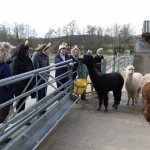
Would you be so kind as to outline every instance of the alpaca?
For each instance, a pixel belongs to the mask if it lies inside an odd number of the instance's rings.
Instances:
[[[143,88],[146,83],[149,82],[150,82],[150,73],[146,74],[145,74],[142,79],[141,82],[141,88]]]
[[[134,71],[135,67],[134,69],[134,66],[131,65],[127,66],[126,70],[126,74],[125,87],[127,92],[128,98],[127,106],[128,104],[129,106],[130,98],[132,98],[132,105],[134,105],[134,102],[138,102],[136,101],[138,100],[141,89],[141,83],[142,77],[143,77],[141,73],[135,72]]]
[[[150,82],[148,82],[143,86],[142,91],[142,95],[144,99],[144,103],[143,112],[145,118],[150,124]]]
[[[141,89],[143,89],[144,85],[148,82],[150,82],[150,73],[147,74],[146,73],[143,77],[141,81]],[[144,105],[144,98],[142,96],[142,101]]]
[[[121,74],[116,72],[105,74],[100,75],[98,71],[96,69],[94,62],[93,56],[85,55],[84,55],[83,59],[80,59],[80,61],[86,65],[89,73],[90,78],[97,93],[98,93],[99,103],[99,107],[98,109],[99,111],[104,100],[105,111],[107,111],[108,103],[108,95],[109,91],[113,91],[114,101],[113,107],[116,109],[117,109],[119,103],[120,104],[121,97],[122,93],[122,88],[124,84],[124,80]]]

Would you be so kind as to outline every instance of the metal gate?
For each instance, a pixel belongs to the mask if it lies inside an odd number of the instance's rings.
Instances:
[[[8,84],[12,84],[26,79],[30,79],[27,85],[21,95],[15,97],[7,102],[0,105],[0,109],[8,105],[12,105],[10,112],[4,123],[0,125],[0,142],[2,142],[9,137],[13,139],[7,144],[1,144],[0,148],[6,150],[21,150],[19,149],[26,150],[36,149],[38,146],[45,138],[57,125],[66,114],[79,99],[77,95],[72,92],[73,86],[72,76],[73,72],[72,69],[69,69],[68,72],[56,78],[55,77],[55,70],[63,67],[67,67],[69,63],[73,61],[68,59],[68,61],[39,69],[18,75],[8,78],[0,80],[0,87]],[[133,56],[126,55],[122,56],[113,56],[110,60],[102,62],[102,67],[103,73],[115,71],[119,71],[125,67],[129,64],[132,64]],[[31,99],[30,95],[35,92],[38,97],[38,90],[48,85],[49,90],[46,97],[37,102],[37,98]],[[16,105],[20,99],[20,98],[26,97],[25,103],[30,105],[26,107],[24,111],[18,113],[16,110]],[[69,73],[69,81],[65,84],[58,88],[56,86],[56,82],[64,76],[67,76]],[[30,83],[36,78],[36,83],[33,89],[29,91],[26,91]],[[39,81],[40,82],[39,77],[41,80],[45,80],[45,83],[38,85]],[[39,116],[40,112],[45,110],[47,111],[41,116]],[[66,90],[60,90],[64,88]],[[29,126],[28,123],[32,123]],[[46,78],[49,77],[49,80]],[[81,70],[84,71],[86,70]]]

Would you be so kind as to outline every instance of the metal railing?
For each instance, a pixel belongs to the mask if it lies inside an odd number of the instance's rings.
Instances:
[[[67,67],[69,63],[73,61],[68,59],[68,61],[39,69],[25,73],[0,80],[0,87],[10,84],[14,84],[19,81],[22,81],[26,79],[30,79],[27,85],[24,89],[21,95],[13,98],[5,103],[0,105],[0,109],[6,106],[11,105],[10,112],[4,123],[0,125],[0,142],[2,142],[9,137],[13,139],[7,144],[1,145],[0,149],[9,150],[20,150],[20,146],[22,150],[32,149],[36,149],[40,143],[44,140],[47,135],[53,131],[53,130],[65,115],[79,99],[79,97],[73,93],[72,94],[73,84],[72,76],[73,72],[71,68],[64,74],[56,78],[55,77],[55,70],[63,67]],[[117,71],[121,71],[123,69],[128,65],[133,63],[133,56],[129,55],[117,55],[119,56],[114,56],[110,59],[108,61],[104,60],[102,64],[100,64],[102,69],[102,73]],[[19,100],[24,97],[26,97],[25,102],[27,106],[25,110],[18,113],[16,106]],[[46,96],[39,101],[37,100],[38,94],[38,90],[48,85],[48,92]],[[67,83],[58,88],[57,89],[56,82],[63,77],[69,75],[69,79]],[[32,90],[27,90],[29,85],[34,80],[36,80],[35,85]],[[31,94],[36,92],[36,98],[34,99],[31,98]],[[42,116],[38,116],[43,110],[47,110]],[[39,85],[40,79],[45,81],[43,84]],[[87,71],[82,68],[81,72]],[[28,126],[28,123],[32,124]],[[66,90],[61,90],[64,89]]]
[[[45,136],[53,130],[53,129],[60,121],[71,108],[79,98],[74,94],[72,92],[73,85],[72,78],[72,73],[73,75],[72,69],[68,69],[66,73],[56,78],[55,77],[55,70],[60,68],[67,67],[69,63],[73,61],[68,59],[68,61],[39,69],[25,73],[0,80],[0,87],[4,86],[25,80],[25,79],[29,79],[28,83],[24,89],[21,95],[15,97],[4,103],[0,105],[0,109],[6,106],[11,105],[10,113],[5,120],[0,126],[0,142],[1,144],[0,149],[2,148],[8,150],[20,150],[20,146],[22,150],[33,149],[42,142]],[[25,98],[24,104],[25,103],[29,105],[26,109],[18,113],[18,108],[16,111],[16,106],[21,98]],[[48,92],[46,96],[39,101],[37,100],[38,96],[38,90],[48,85]],[[67,83],[58,88],[56,86],[56,80],[58,83],[60,79],[69,75],[69,79]],[[34,80],[36,80],[35,85],[32,90],[27,90],[30,84]],[[7,144],[3,144],[3,141],[10,137],[13,139]],[[30,98],[31,94],[36,92],[36,98],[34,99]],[[45,110],[47,111],[42,115],[38,115]],[[41,80],[46,81],[42,84],[39,84]],[[31,123],[31,125],[27,124]]]
[[[105,58],[104,61],[101,63],[102,73],[103,74],[111,72],[120,72],[129,65],[133,64],[133,55],[123,54],[125,55],[113,55],[112,58],[111,58],[108,60],[106,62]]]

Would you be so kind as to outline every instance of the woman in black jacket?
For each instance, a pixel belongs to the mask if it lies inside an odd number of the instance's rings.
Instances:
[[[28,41],[27,41],[24,43],[19,44],[18,48],[17,46],[17,51],[14,56],[12,62],[11,66],[12,74],[15,75],[21,74],[26,72],[34,70],[34,68],[31,60],[29,56],[28,55],[29,46],[28,45]],[[19,96],[23,91],[27,85],[30,79],[26,79],[24,80],[18,81],[15,86],[14,92],[15,96]],[[18,102],[17,101],[16,108],[17,112],[20,112],[24,110],[25,108],[25,103],[26,97],[21,98]],[[34,79],[30,84],[28,88],[27,89],[27,90],[31,90],[35,84]]]
[[[97,53],[94,58],[94,62],[96,66],[96,68],[101,74],[101,65],[103,58],[104,60],[103,51],[102,52],[103,48],[99,48],[97,51]]]

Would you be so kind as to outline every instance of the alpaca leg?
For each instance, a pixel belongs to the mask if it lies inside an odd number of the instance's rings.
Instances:
[[[102,109],[101,108],[103,97],[103,96],[99,94],[98,96],[99,100],[99,106],[98,110]]]
[[[113,91],[114,99],[114,104],[111,106],[114,107],[116,109],[117,109],[119,104],[120,104],[122,92],[119,90],[117,91]]]
[[[104,101],[105,111],[107,111],[108,103],[108,94],[107,94],[105,95],[104,96]]]
[[[138,100],[141,90],[141,88],[139,88],[137,92],[137,94],[135,102],[136,102],[137,104]]]
[[[132,98],[132,106],[134,106],[134,102],[135,98],[133,96]]]
[[[128,97],[128,100],[127,105],[129,105],[130,101],[130,97]]]

